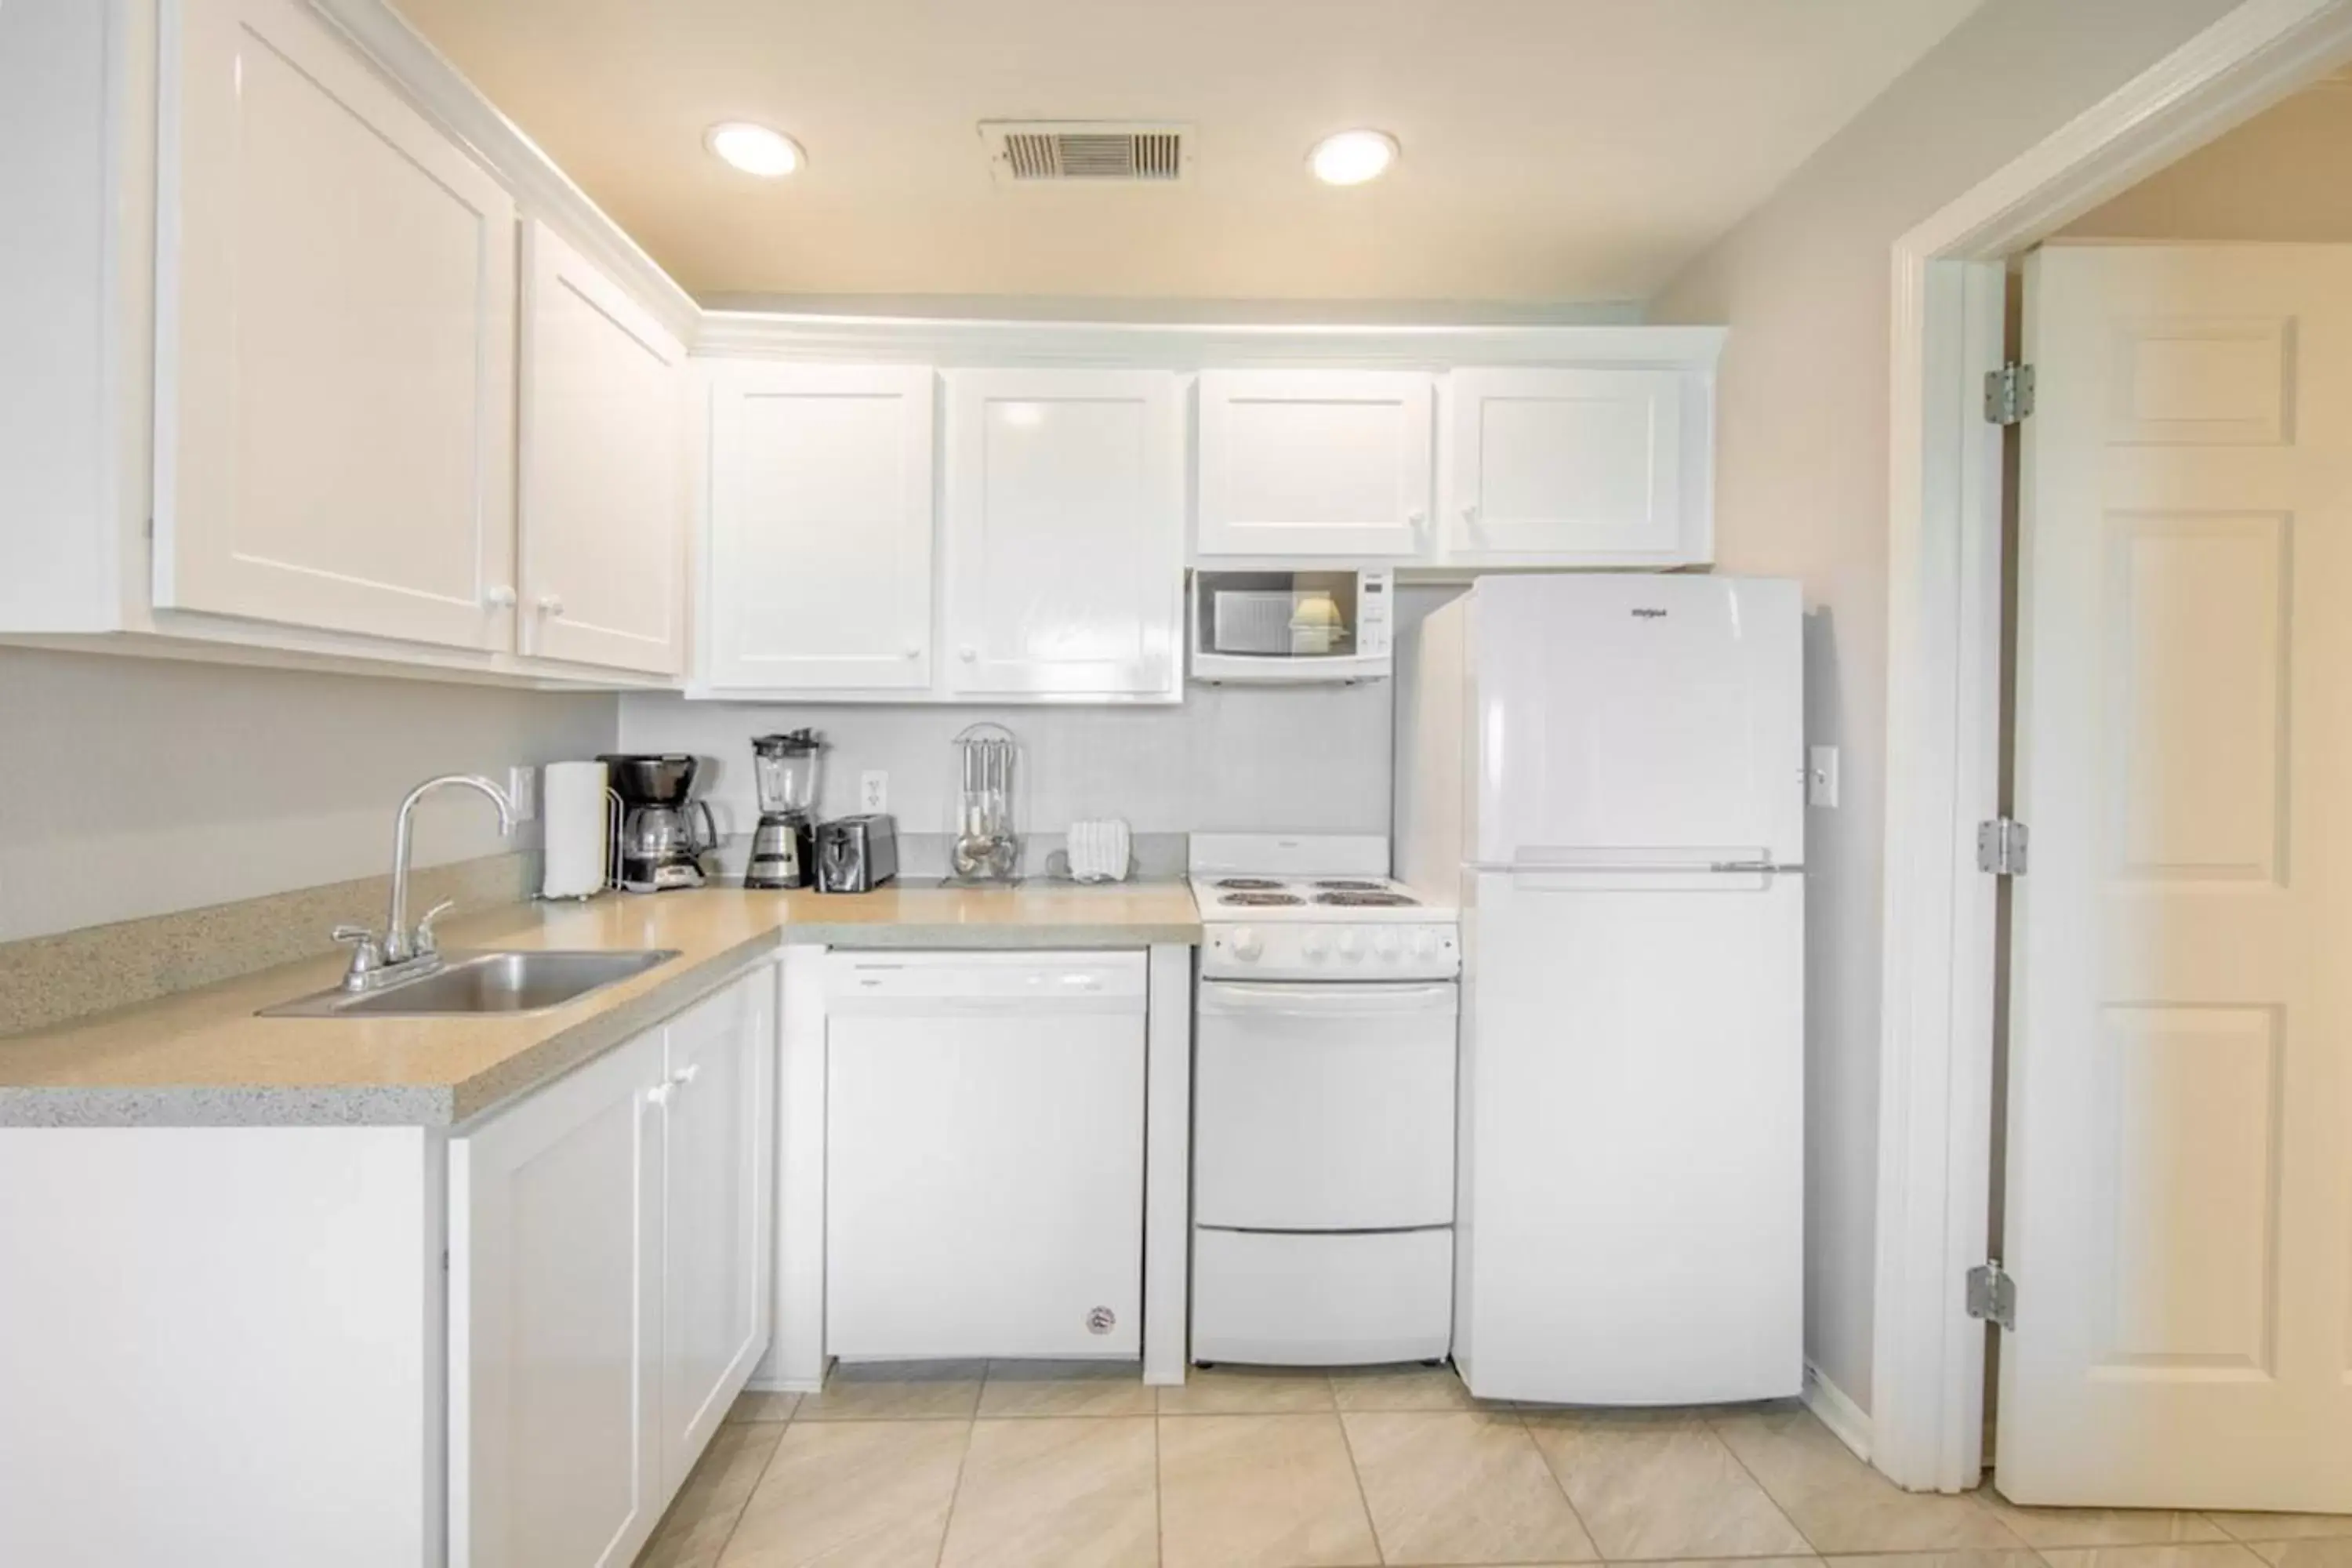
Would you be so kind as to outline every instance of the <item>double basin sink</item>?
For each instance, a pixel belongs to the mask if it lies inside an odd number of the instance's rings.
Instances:
[[[548,1010],[646,972],[680,955],[677,950],[587,951],[525,950],[449,954],[438,969],[365,993],[332,989],[260,1010],[264,1016],[408,1016],[519,1015]]]

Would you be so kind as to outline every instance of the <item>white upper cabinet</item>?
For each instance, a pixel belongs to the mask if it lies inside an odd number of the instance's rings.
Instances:
[[[921,691],[931,687],[934,374],[928,367],[723,363],[711,371],[709,546],[704,580],[707,647],[700,689],[876,693]]]
[[[493,590],[511,584],[516,256],[513,203],[500,184],[394,93],[310,7],[295,0],[185,0],[165,6],[164,113],[161,134],[154,594],[157,605],[465,648],[510,647],[511,613]]]
[[[524,654],[659,674],[678,674],[685,666],[687,499],[683,425],[687,373],[684,347],[605,275],[534,219],[524,226],[519,422],[520,649]]]
[[[1500,565],[1664,565],[1706,562],[1712,555],[1712,383],[1701,371],[1602,366],[1586,369],[1463,369],[1452,373],[1442,536],[1444,557],[1454,563]]]
[[[1198,530],[1194,552],[1202,556],[1269,555],[1410,558],[1425,551],[1432,491],[1433,377],[1406,371],[1203,371],[1198,384]]]
[[[970,370],[947,373],[946,524],[949,687],[958,696],[1054,695],[1177,700],[1181,695],[1181,636],[1183,555],[1183,444],[1177,376],[1171,372],[1126,370]]]

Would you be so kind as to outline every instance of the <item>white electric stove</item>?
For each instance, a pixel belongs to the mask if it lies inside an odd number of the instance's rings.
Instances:
[[[1388,878],[1389,843],[1377,836],[1194,835],[1189,849],[1190,882],[1205,927],[1196,993],[1192,1354],[1194,1362],[1332,1365],[1444,1359],[1451,1347],[1458,935],[1455,910]]]

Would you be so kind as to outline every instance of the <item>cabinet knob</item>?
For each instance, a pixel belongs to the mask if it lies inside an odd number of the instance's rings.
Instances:
[[[909,647],[904,650],[904,658],[910,661],[921,659],[923,649],[919,647]]]
[[[671,1085],[682,1088],[690,1085],[698,1076],[700,1069],[700,1063],[690,1063],[670,1075],[669,1081]]]
[[[1465,523],[1475,527],[1479,520],[1479,506],[1475,502],[1464,504],[1461,510],[1461,515]]]
[[[1416,509],[1406,513],[1406,521],[1409,526],[1416,531],[1424,527],[1427,520],[1426,513],[1423,510]]]
[[[666,1106],[673,1095],[676,1086],[673,1081],[666,1081],[648,1088],[646,1092],[648,1103],[655,1106]]]
[[[961,661],[968,663],[977,662],[978,651],[976,647],[968,645],[961,647],[959,651],[959,657]]]
[[[485,595],[485,602],[488,607],[501,609],[513,607],[517,603],[517,592],[512,586],[501,584],[489,588]]]
[[[537,601],[537,606],[541,613],[552,617],[561,617],[564,613],[564,605],[559,595],[551,594],[541,595]]]

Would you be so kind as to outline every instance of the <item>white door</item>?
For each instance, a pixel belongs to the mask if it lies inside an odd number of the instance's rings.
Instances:
[[[523,226],[519,444],[519,547],[522,653],[660,674],[684,669],[687,488],[683,461],[687,364],[683,348],[646,310],[543,224],[532,219]]]
[[[675,1019],[667,1028],[665,1247],[661,1410],[664,1475],[674,1485],[686,1476],[766,1348],[769,1336],[768,1245],[772,1173],[773,971],[762,968]]]
[[[2016,796],[2033,857],[2014,888],[2005,1259],[2020,1283],[2018,1326],[2000,1346],[1997,1484],[2018,1502],[2352,1512],[2352,247],[2052,247],[2028,259],[2025,332],[2039,405],[2023,427]]]
[[[513,204],[499,184],[404,102],[310,6],[292,0],[177,0],[163,7],[167,114],[162,130],[154,590],[158,605],[448,646],[510,647],[512,619],[497,589],[512,585],[515,249]]]
[[[1586,369],[1462,369],[1449,376],[1450,421],[1443,545],[1449,560],[1492,564],[1675,564],[1711,558],[1711,385],[1699,373],[1632,368]]]
[[[934,377],[929,367],[725,363],[711,371],[710,528],[707,571],[708,657],[701,685],[711,690],[886,692],[925,689],[931,684]]]
[[[825,1350],[843,1360],[952,1357],[1131,1357],[1139,1353],[1145,1025],[1142,954],[841,954],[829,963],[826,1062]]]
[[[948,372],[946,528],[950,685],[961,696],[1041,694],[1179,698],[1183,573],[1181,428],[1175,375],[1157,371],[1033,371]]]
[[[1433,378],[1425,373],[1366,371],[1207,371],[1198,379],[1198,554],[1405,558],[1425,547],[1432,488]]]
[[[1276,984],[1203,980],[1196,998],[1193,1218],[1196,1225],[1255,1230],[1370,1230],[1450,1225],[1454,1215],[1456,987],[1454,984]]]
[[[625,1568],[650,1533],[666,1503],[658,1430],[663,1061],[661,1031],[650,1033],[559,1080],[450,1143],[450,1538],[454,1568]]]

